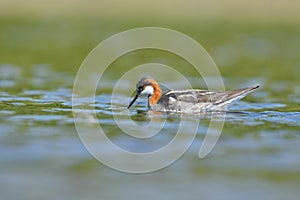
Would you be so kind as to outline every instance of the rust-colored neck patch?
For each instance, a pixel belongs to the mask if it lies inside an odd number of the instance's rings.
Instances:
[[[152,87],[153,85],[154,90],[153,94],[149,99],[149,105],[152,106],[157,103],[161,96],[161,89],[159,85],[156,81],[152,80],[151,83]]]

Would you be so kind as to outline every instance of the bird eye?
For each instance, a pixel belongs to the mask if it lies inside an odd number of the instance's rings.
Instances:
[[[142,91],[144,89],[143,86],[141,86],[137,89],[140,91]]]

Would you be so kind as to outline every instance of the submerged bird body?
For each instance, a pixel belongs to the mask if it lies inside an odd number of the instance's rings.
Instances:
[[[170,90],[163,93],[160,86],[156,81],[149,77],[144,77],[137,83],[136,88],[136,95],[129,105],[128,107],[129,109],[132,105],[140,95],[148,95],[148,108],[155,111],[164,112],[191,113],[197,113],[211,111],[224,111],[231,102],[236,101],[244,97],[251,92],[259,87],[259,85],[255,85],[252,87],[244,88],[232,91],[220,92],[216,92],[204,90],[199,90],[195,89],[189,90]]]

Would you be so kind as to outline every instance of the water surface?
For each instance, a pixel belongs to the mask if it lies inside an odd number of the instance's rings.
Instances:
[[[191,119],[201,117],[200,124],[195,141],[187,152],[177,161],[169,167],[154,173],[139,175],[131,175],[113,170],[103,165],[92,157],[83,146],[75,130],[72,109],[72,91],[75,75],[80,63],[73,63],[65,58],[72,58],[70,50],[60,56],[52,45],[47,51],[42,46],[37,56],[35,46],[51,43],[54,39],[44,31],[55,25],[49,21],[47,26],[40,24],[31,24],[33,30],[40,30],[40,32],[31,32],[27,30],[27,44],[24,38],[20,38],[20,43],[15,47],[9,42],[2,43],[8,52],[15,48],[16,52],[21,52],[30,41],[37,42],[23,54],[24,64],[18,61],[12,62],[8,59],[0,65],[0,170],[0,192],[3,199],[114,199],[134,196],[141,199],[152,199],[159,196],[164,199],[184,198],[195,199],[219,199],[223,196],[229,199],[253,198],[258,199],[298,199],[300,179],[300,113],[299,60],[297,48],[300,41],[298,29],[292,27],[279,29],[280,26],[268,26],[264,28],[258,25],[256,31],[239,24],[232,24],[236,33],[221,27],[217,28],[202,26],[199,30],[186,28],[186,32],[200,41],[205,39],[207,47],[219,66],[227,89],[234,89],[260,83],[261,88],[230,108],[221,137],[212,152],[203,160],[198,159],[198,152],[210,120],[218,116],[186,116]],[[134,108],[129,111],[132,120],[141,125],[147,125],[151,119],[166,120],[165,129],[150,141],[141,141],[127,136],[116,125],[112,115],[125,115],[130,97],[119,93],[112,102],[110,97],[114,84],[125,69],[140,63],[160,61],[175,67],[189,65],[184,61],[180,61],[168,54],[170,61],[164,57],[166,53],[148,51],[129,55],[115,62],[107,72],[106,83],[96,94],[95,102],[91,102],[89,98],[83,99],[82,104],[88,105],[86,110],[95,108],[99,122],[113,142],[134,152],[146,152],[161,147],[173,138],[178,128],[179,116],[163,114],[152,114],[146,111],[146,103],[140,100]],[[91,28],[86,31],[76,24],[66,23],[66,30],[51,30],[56,33],[61,32],[67,35],[75,30],[90,36],[95,42],[119,30],[112,28],[101,32],[99,28]],[[59,49],[71,50],[75,46],[85,43],[86,39],[80,41],[78,33],[69,38],[57,37]],[[184,72],[195,88],[205,87],[204,82],[189,69]],[[8,25],[4,23],[2,39],[15,29],[23,30],[20,24]],[[172,88],[180,88],[180,83],[175,80],[170,80],[164,83]],[[210,29],[223,30],[223,36],[208,34],[215,31]],[[73,54],[79,54],[84,57],[83,50],[74,50]],[[49,62],[41,62],[46,54],[50,56]],[[83,48],[87,53],[93,46]],[[135,83],[128,83],[130,87],[134,88]],[[101,37],[95,36],[97,31],[101,33]],[[43,41],[41,36],[48,38],[47,42]],[[163,81],[165,77],[154,77]],[[27,64],[33,61],[40,64]],[[6,52],[6,58],[12,57]]]

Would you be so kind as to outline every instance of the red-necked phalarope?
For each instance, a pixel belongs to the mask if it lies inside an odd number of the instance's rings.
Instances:
[[[239,89],[238,90],[221,92],[215,92],[211,91],[194,89],[190,90],[170,90],[166,92],[162,92],[160,85],[154,80],[150,77],[144,77],[139,80],[136,86],[136,95],[133,100],[129,103],[128,110],[140,95],[148,95],[148,107],[150,110],[162,112],[171,112],[192,113],[196,113],[210,111],[224,111],[230,102],[236,101],[242,98],[259,87],[258,84],[251,87]]]

